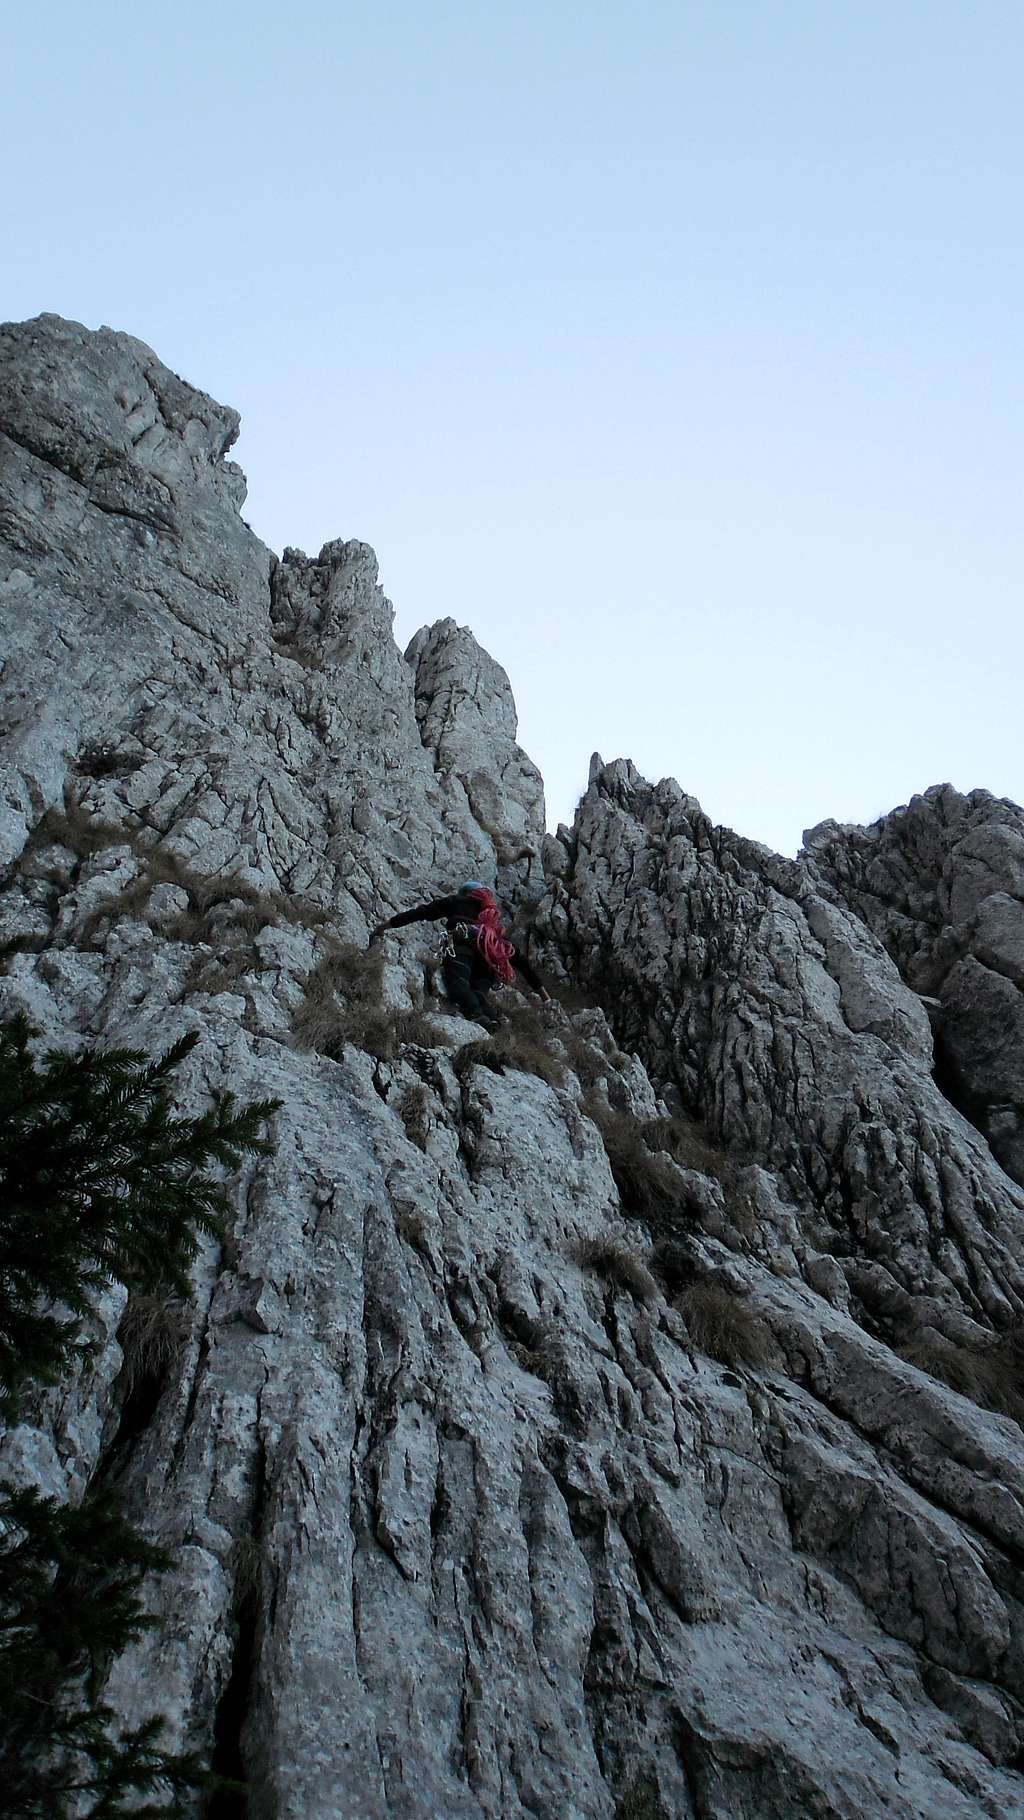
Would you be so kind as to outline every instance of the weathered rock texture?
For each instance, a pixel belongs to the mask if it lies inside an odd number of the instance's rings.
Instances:
[[[934,788],[866,830],[824,823],[804,837],[815,871],[878,937],[910,985],[925,997],[935,1026],[937,1056],[945,1089],[980,1128],[1005,1169],[1021,1183],[1024,1176],[1024,811],[979,789],[966,798],[947,786]]]
[[[128,337],[46,318],[0,331],[0,599],[3,607],[0,933],[32,938],[0,982],[0,1006],[27,1008],[48,1042],[115,1041],[155,1050],[198,1028],[187,1091],[279,1096],[276,1155],[237,1181],[231,1243],[203,1255],[193,1305],[122,1322],[124,1291],[110,1291],[100,1366],[3,1439],[0,1466],[71,1498],[99,1473],[178,1560],[150,1597],[166,1622],[112,1668],[108,1696],[126,1721],[159,1709],[173,1737],[248,1780],[253,1820],[690,1817],[694,1820],[1001,1820],[1024,1813],[1024,1433],[1018,1339],[1024,1288],[1020,1057],[1024,816],[1011,805],[934,790],[870,830],[821,828],[795,863],[711,825],[679,787],[596,761],[572,831],[544,838],[540,780],[519,747],[508,679],[448,620],[396,651],[372,552],[355,542],[275,560],[238,517],[244,482],[224,456],[237,422]],[[535,959],[601,1008],[549,1011],[505,1061],[423,991],[430,932],[389,940],[379,982],[357,954],[383,915],[478,873],[494,877],[531,930]],[[380,990],[394,1014],[375,1023],[366,993]]]

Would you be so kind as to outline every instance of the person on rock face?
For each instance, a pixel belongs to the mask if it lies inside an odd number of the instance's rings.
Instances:
[[[507,935],[495,895],[481,881],[472,879],[453,895],[441,897],[394,916],[374,929],[370,937],[371,944],[388,931],[420,921],[446,921],[443,967],[444,984],[449,998],[470,1019],[494,1030],[499,1021],[487,998],[496,982],[515,983],[519,974],[546,1002],[550,996],[529,960],[517,952]]]

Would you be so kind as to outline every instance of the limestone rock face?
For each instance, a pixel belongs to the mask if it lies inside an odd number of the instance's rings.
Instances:
[[[1003,1166],[1021,1183],[1024,1179],[1024,811],[979,789],[964,797],[947,785],[931,789],[866,830],[825,823],[804,836],[814,873],[877,935],[910,985],[930,1001],[944,1087],[984,1133]]]
[[[360,543],[330,543],[313,562],[290,550],[279,564],[239,519],[245,482],[223,455],[237,431],[237,416],[180,381],[132,338],[45,318],[4,329],[0,343],[0,527],[5,537],[3,574],[5,791],[0,819],[0,855],[9,863],[46,810],[60,804],[69,786],[86,809],[147,824],[183,862],[342,905],[350,928],[365,932],[366,918],[408,902],[407,879],[452,889],[468,871],[493,877],[499,862],[492,837],[452,794],[420,737],[414,707],[415,673],[393,645],[391,608],[377,584],[375,556]],[[502,775],[521,761],[508,713],[476,737],[475,761]],[[464,633],[460,646],[469,667],[497,670]],[[534,800],[532,830],[542,820]]]
[[[493,841],[510,878],[525,884],[531,880],[530,862],[536,854],[544,832],[543,782],[537,769],[516,743],[517,715],[506,672],[477,645],[471,634],[449,618],[419,632],[409,646],[405,659],[415,667],[416,713],[423,741],[456,796],[461,785],[470,814]],[[503,766],[495,771],[495,733],[503,741]]]
[[[554,965],[601,992],[613,1011],[616,1031],[727,1142],[773,1164],[837,1247],[854,1247],[850,1270],[859,1272],[864,1259],[907,1292],[952,1297],[966,1310],[1005,1325],[1020,1318],[1023,1286],[1018,1239],[1022,1194],[1005,1176],[974,1128],[955,1112],[932,1078],[932,1039],[926,1012],[888,955],[858,918],[816,889],[814,871],[713,826],[670,779],[653,788],[621,761],[595,772],[541,912]]]
[[[797,862],[710,825],[692,797],[597,759],[573,829],[545,838],[539,778],[519,748],[508,679],[466,633],[444,620],[398,653],[372,551],[353,541],[274,559],[240,521],[241,479],[223,459],[236,421],[127,337],[45,318],[0,334],[0,760],[3,764],[0,934],[30,938],[0,974],[0,1016],[25,1007],[48,1043],[117,1042],[155,1051],[198,1029],[181,1092],[190,1107],[218,1088],[280,1099],[275,1152],[232,1182],[233,1230],[199,1259],[193,1304],[156,1311],[162,1344],[141,1354],[116,1284],[98,1309],[99,1363],[0,1440],[0,1471],[73,1499],[98,1476],[176,1560],[148,1594],[161,1623],[112,1667],[105,1695],[126,1725],[159,1710],[174,1741],[247,1781],[252,1819],[565,1820],[1002,1820],[1024,1812],[1024,1411],[1017,1344],[1024,1288],[1024,1193],[1004,1169],[1019,1050],[996,1043],[984,1006],[1021,981],[1014,809],[934,792],[873,830],[818,830]],[[408,929],[366,955],[369,926],[470,874],[497,878],[564,1004],[533,1011],[509,994],[507,1030],[492,1044],[424,989],[430,931]]]

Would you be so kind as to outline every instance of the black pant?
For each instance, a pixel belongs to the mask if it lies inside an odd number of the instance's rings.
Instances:
[[[491,970],[475,951],[457,950],[455,955],[446,957],[443,963],[443,977],[448,997],[469,1019],[487,1024],[495,1022],[495,1014],[489,1003],[489,994],[495,979]]]

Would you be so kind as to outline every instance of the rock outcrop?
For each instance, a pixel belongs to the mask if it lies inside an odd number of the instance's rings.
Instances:
[[[0,978],[0,1015],[24,1007],[48,1043],[117,1042],[156,1051],[198,1030],[185,1091],[280,1098],[275,1152],[233,1183],[234,1230],[199,1259],[194,1305],[167,1316],[166,1344],[139,1360],[116,1285],[99,1311],[99,1363],[0,1440],[0,1470],[70,1499],[102,1479],[177,1562],[149,1593],[160,1624],[112,1666],[106,1696],[126,1725],[158,1709],[169,1737],[246,1780],[252,1820],[506,1820],[554,1814],[569,1820],[999,1820],[1024,1813],[1024,1441],[1019,1339],[1024,1277],[1020,1062],[1024,816],[1013,805],[935,790],[868,830],[823,826],[793,862],[711,824],[675,784],[596,760],[572,830],[545,837],[539,775],[519,748],[509,680],[466,632],[443,620],[398,653],[371,550],[352,541],[275,559],[239,518],[245,483],[225,456],[238,422],[128,337],[45,318],[0,330],[0,935],[29,939]],[[392,911],[479,874],[497,879],[563,1003],[531,1014],[513,998],[508,1033],[489,1043],[428,991],[430,930],[388,939],[379,970],[363,954],[369,929]]]
[[[937,1055],[945,1090],[983,1132],[1004,1168],[1020,1183],[1024,1176],[1024,811],[979,789],[966,797],[946,786],[934,788],[865,830],[824,823],[804,837],[816,872],[877,936],[914,990],[923,995],[935,1026]]]

